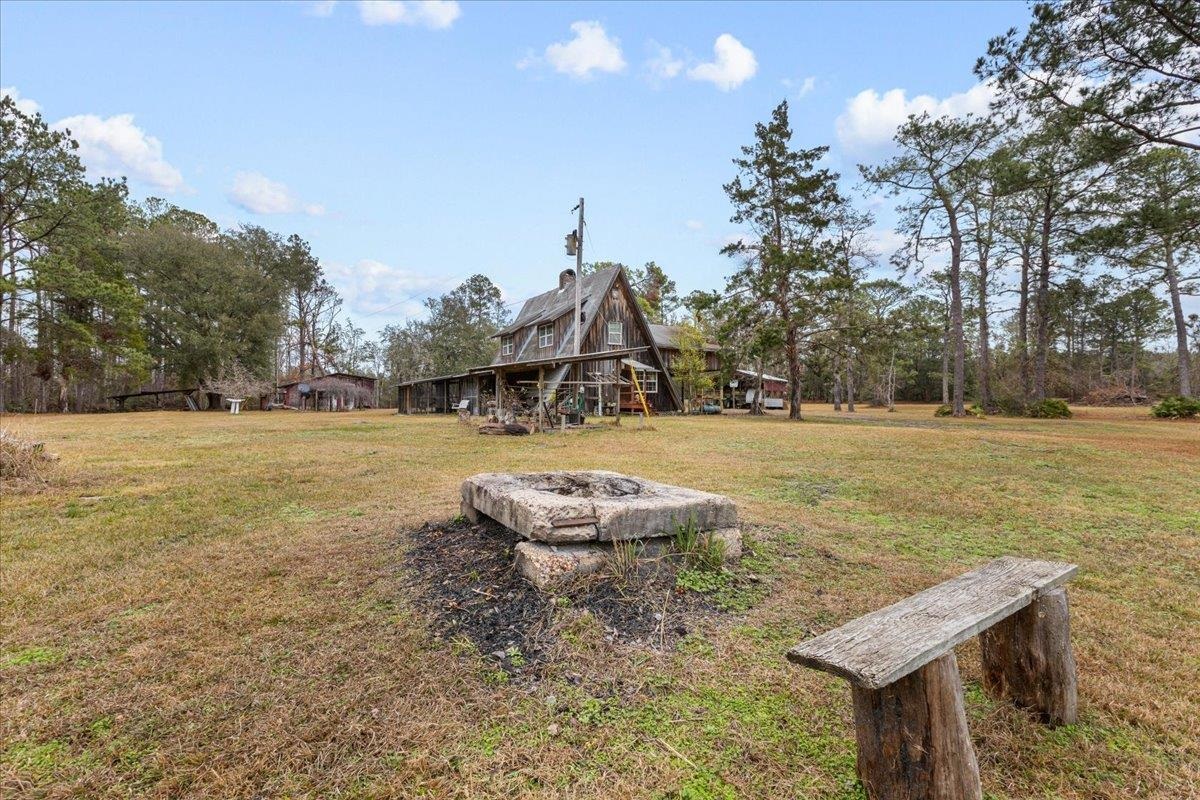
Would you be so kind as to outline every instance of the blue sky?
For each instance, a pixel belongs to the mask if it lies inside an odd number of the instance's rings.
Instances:
[[[229,226],[247,222],[306,237],[345,297],[350,317],[371,331],[419,312],[420,300],[478,271],[492,277],[514,302],[546,288],[570,262],[561,249],[578,196],[586,196],[589,222],[588,260],[658,261],[685,291],[719,286],[732,265],[717,250],[736,233],[721,185],[733,176],[731,161],[780,99],[789,98],[797,146],[831,145],[829,163],[855,183],[855,163],[882,158],[894,126],[914,110],[982,111],[988,98],[970,71],[991,36],[1024,24],[1028,11],[1021,3],[656,4],[358,3],[6,3],[0,4],[0,85],[51,122],[73,130],[92,174],[128,174],[134,197],[162,196]],[[890,249],[889,213],[882,207],[879,244]]]

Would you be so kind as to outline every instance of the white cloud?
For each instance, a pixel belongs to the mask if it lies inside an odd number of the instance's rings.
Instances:
[[[702,222],[697,220],[687,220],[684,225],[690,230],[697,231],[702,230],[704,226]]]
[[[906,236],[890,228],[884,228],[874,227],[867,232],[867,238],[870,248],[880,259],[881,265],[886,265],[893,254],[906,246],[908,240]]]
[[[424,310],[420,295],[431,293],[440,293],[452,288],[453,278],[425,275],[371,259],[362,259],[352,265],[338,263],[326,264],[326,274],[342,296],[351,312],[362,314],[372,314],[386,312],[388,316],[404,317],[418,315]]]
[[[648,48],[653,54],[645,63],[644,68],[650,83],[657,86],[676,77],[683,71],[684,61],[674,55],[670,49],[654,41],[648,42]]]
[[[90,172],[100,177],[127,177],[167,192],[187,191],[182,172],[164,159],[161,141],[134,125],[134,114],[120,114],[105,118],[92,114],[83,114],[62,119],[51,126],[54,130],[69,130],[71,136],[79,145],[78,155]]]
[[[337,0],[312,0],[305,5],[305,13],[311,16],[318,17],[328,17],[332,15],[337,4]]]
[[[37,102],[31,99],[22,97],[14,85],[7,87],[0,87],[0,97],[10,97],[13,101],[19,111],[27,116],[31,116],[40,112],[41,108]]]
[[[793,99],[799,100],[811,93],[816,88],[816,80],[815,76],[808,76],[801,80],[797,80],[786,78],[782,81],[784,87],[790,90],[795,90]]]
[[[523,69],[546,62],[556,71],[581,80],[590,79],[595,72],[616,73],[623,71],[626,65],[618,39],[609,36],[598,21],[576,21],[570,27],[575,37],[565,42],[553,43],[546,47],[543,57],[527,56],[517,63],[518,68]]]
[[[687,76],[694,80],[711,82],[722,91],[729,91],[738,87],[756,74],[758,65],[754,53],[733,36],[727,33],[717,37],[713,47],[715,58],[713,62],[701,63],[688,70]]]
[[[299,201],[285,184],[270,179],[258,172],[238,172],[231,187],[227,193],[227,198],[238,207],[256,214],[279,214],[302,213],[312,216],[322,216],[325,212],[325,208],[318,204],[306,204]]]
[[[897,128],[911,115],[927,112],[932,116],[963,116],[969,113],[979,115],[986,114],[995,92],[991,85],[980,83],[961,93],[953,94],[941,99],[928,95],[918,95],[907,99],[905,90],[899,88],[890,90],[881,95],[873,89],[866,89],[847,101],[846,108],[835,122],[838,139],[845,149],[852,152],[863,152],[886,145],[890,142]]]
[[[359,0],[358,6],[361,22],[371,26],[404,24],[409,25],[416,25],[438,30],[449,28],[461,15],[461,8],[456,0]]]

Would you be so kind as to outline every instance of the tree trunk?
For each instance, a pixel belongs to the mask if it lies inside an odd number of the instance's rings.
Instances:
[[[785,346],[788,362],[789,381],[788,392],[788,418],[792,420],[802,420],[801,400],[802,388],[801,384],[802,374],[802,367],[798,336],[795,323],[789,320],[786,336]]]
[[[846,363],[846,377],[845,381],[847,404],[847,411],[851,413],[855,412],[855,402],[854,361],[853,354],[852,352]]]
[[[58,399],[59,411],[64,414],[69,413],[69,389],[70,387],[69,380],[65,374],[60,374],[57,379],[59,390]]]
[[[1077,681],[1069,628],[1069,607],[1065,589],[1059,588],[1039,598],[1028,606],[982,632],[981,637],[984,688],[996,698],[1006,697],[1019,707],[1031,710],[1045,723],[1054,726],[1074,723],[1077,718]]]
[[[858,747],[857,763],[858,773],[870,800],[981,800],[982,794],[977,761],[967,726],[960,679],[955,656],[952,651],[878,691],[852,686],[856,738]]]
[[[1039,401],[1045,399],[1047,394],[1047,368],[1049,345],[1050,312],[1049,307],[1049,280],[1051,259],[1050,246],[1050,229],[1052,214],[1051,203],[1053,198],[1047,193],[1041,230],[1040,259],[1037,281],[1036,312],[1036,342],[1034,388],[1034,398]]]
[[[950,380],[949,376],[950,360],[950,328],[948,320],[944,329],[942,363],[942,393],[941,401],[942,405],[949,405],[950,401]]]
[[[979,305],[978,314],[979,336],[979,362],[978,371],[980,404],[985,411],[990,411],[993,406],[991,391],[990,336],[988,313],[988,284],[989,278],[988,251],[986,247],[981,247],[979,251]]]
[[[1022,396],[1022,402],[1027,404],[1031,392],[1030,369],[1028,347],[1028,323],[1031,253],[1031,249],[1028,242],[1022,242],[1021,249],[1021,272],[1018,317],[1017,344],[1018,349]]]
[[[951,300],[951,332],[954,349],[953,356],[953,382],[952,399],[953,415],[957,417],[965,416],[964,390],[965,376],[965,344],[963,324],[961,276],[961,237],[957,231],[957,226],[951,217],[952,232],[951,237],[951,259],[950,278]]]
[[[1168,240],[1165,247],[1166,260],[1165,269],[1175,329],[1178,364],[1178,378],[1180,395],[1186,397],[1192,396],[1190,360],[1190,352],[1187,338],[1188,330],[1182,307],[1177,268],[1174,261],[1173,248]]]
[[[889,367],[887,387],[887,410],[890,412],[895,412],[895,348],[891,352]]]
[[[833,409],[836,413],[842,411],[842,390],[841,367],[840,356],[835,356],[833,368],[834,369],[833,382]]]
[[[754,395],[750,403],[749,415],[762,415],[765,413],[762,395],[763,379],[763,373],[762,362],[761,358],[756,361],[756,386],[754,390]]]

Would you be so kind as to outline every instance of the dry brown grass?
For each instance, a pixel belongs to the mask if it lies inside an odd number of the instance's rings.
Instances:
[[[44,443],[25,438],[5,428],[0,427],[0,482],[4,482],[14,488],[22,488],[29,483],[40,486],[45,484],[45,474],[48,468],[56,459],[45,450]]]
[[[786,665],[781,654],[793,643],[1005,552],[1071,560],[1084,568],[1070,590],[1083,719],[1077,726],[1050,732],[979,692],[976,648],[959,652],[985,788],[992,798],[1184,798],[1200,792],[1200,611],[1200,425],[1151,421],[1143,409],[1078,409],[1075,420],[935,420],[928,406],[844,415],[813,409],[806,423],[738,417],[656,419],[656,431],[607,430],[525,437],[481,437],[446,418],[392,416],[385,412],[201,414],[161,412],[102,416],[15,418],[10,423],[62,456],[49,487],[38,493],[6,493],[0,509],[4,643],[0,652],[0,791],[6,797],[670,797],[856,797],[848,689],[841,680]],[[732,495],[760,532],[761,568],[771,590],[757,606],[690,636],[666,655],[612,644],[586,615],[574,615],[558,632],[562,660],[536,689],[507,684],[483,658],[430,636],[398,573],[407,528],[456,514],[458,481],[475,471],[556,468],[609,468]]]

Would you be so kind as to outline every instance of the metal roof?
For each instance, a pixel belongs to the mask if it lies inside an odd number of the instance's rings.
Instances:
[[[623,358],[621,363],[632,367],[636,370],[640,370],[646,372],[660,372],[657,368],[650,366],[630,358]]]
[[[537,348],[537,324],[550,323],[574,310],[575,294],[573,281],[567,284],[536,296],[526,301],[516,319],[497,333],[496,337],[512,335],[528,329],[514,341],[514,361],[528,360]],[[585,330],[591,320],[595,318],[597,310],[619,273],[619,267],[610,267],[583,276],[580,285],[582,320]],[[554,343],[554,356],[568,355],[574,348],[574,322],[572,318],[560,340]]]
[[[639,346],[601,351],[589,352],[578,355],[572,355],[552,356],[529,359],[517,362],[494,363],[486,366],[471,368],[470,374],[482,374],[493,373],[499,370],[508,372],[540,366],[553,366],[565,364],[582,363],[615,359],[638,353],[649,351],[650,346]]]
[[[764,381],[771,381],[780,382],[785,384],[789,382],[787,378],[775,376],[765,373],[763,373],[762,377]],[[752,370],[739,368],[735,370],[736,374],[745,376],[757,379],[758,373]]]
[[[422,383],[461,379],[466,377],[471,373],[467,372],[452,374],[419,378],[401,382],[396,385],[399,387],[413,385]]]
[[[657,347],[675,350],[679,350],[679,335],[683,326],[648,323],[651,334]],[[721,348],[714,342],[706,341],[704,347],[705,352],[718,352]]]

